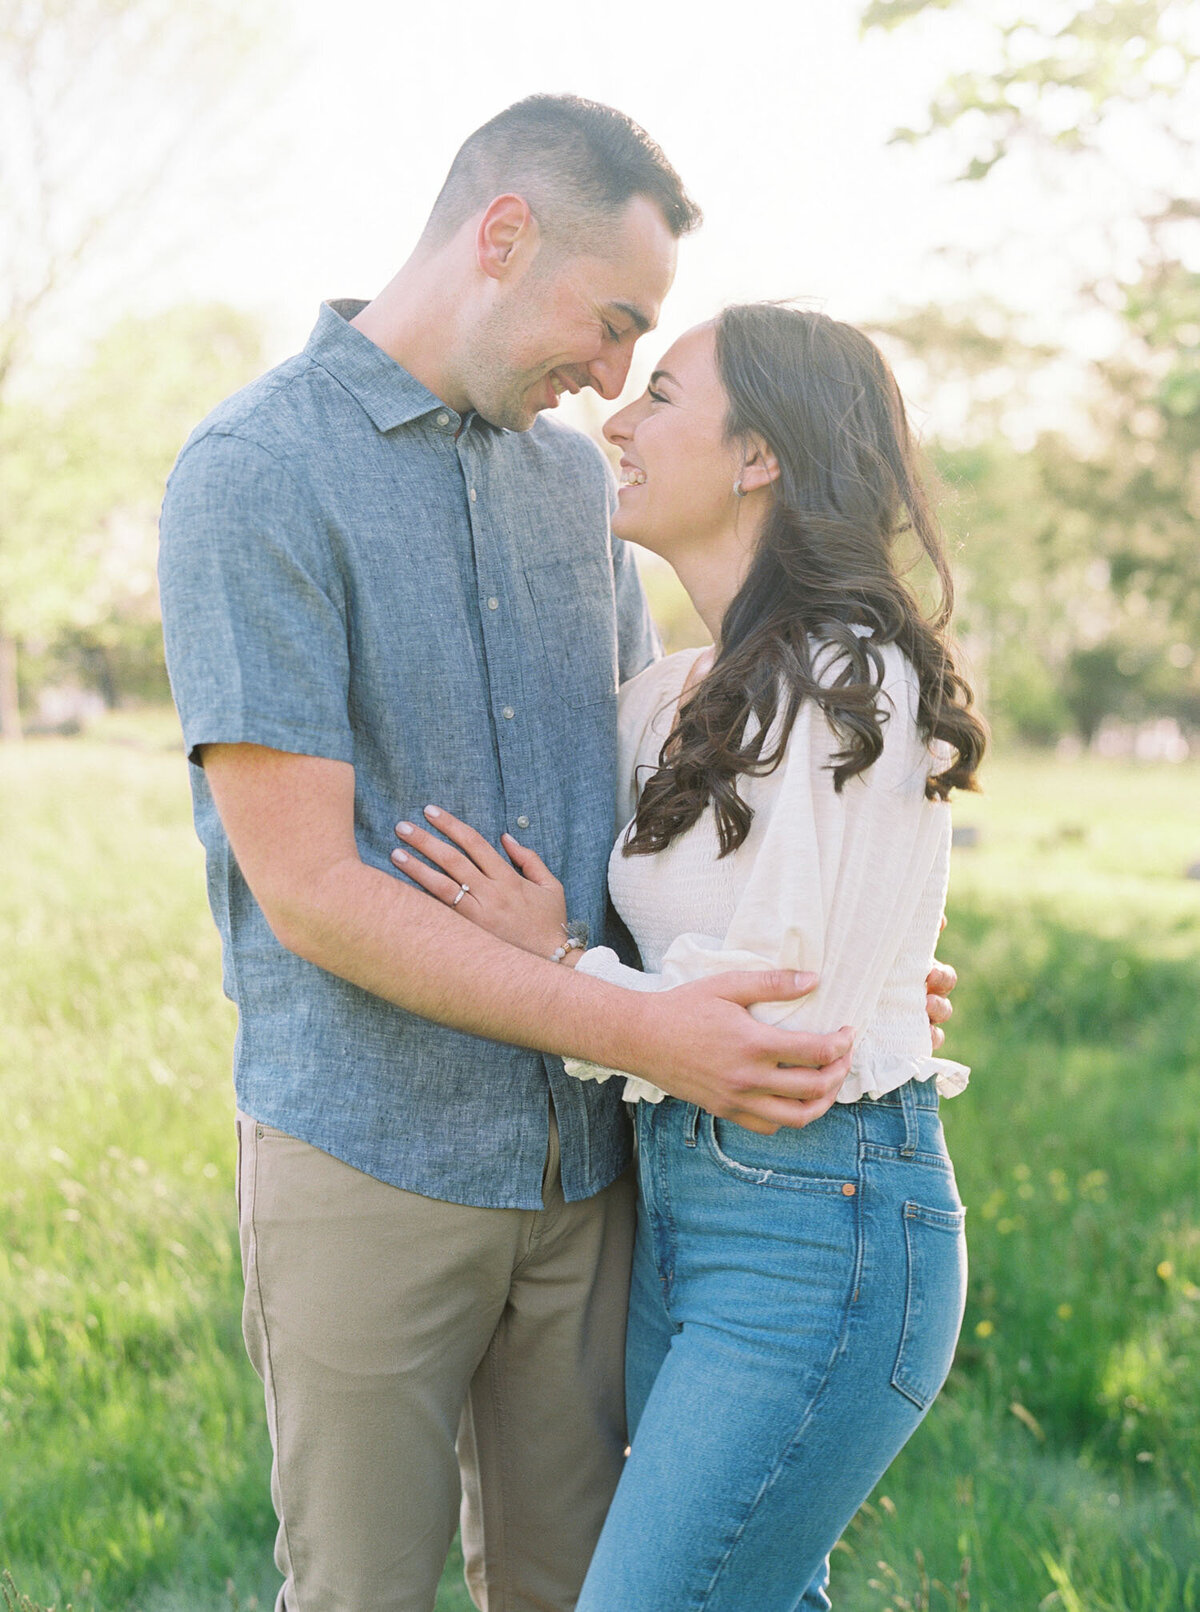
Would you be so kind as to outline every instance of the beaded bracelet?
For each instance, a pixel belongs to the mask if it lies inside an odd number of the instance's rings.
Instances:
[[[588,948],[589,927],[586,921],[574,920],[560,926],[567,938],[564,944],[560,945],[551,955],[551,961],[560,962],[573,950]]]

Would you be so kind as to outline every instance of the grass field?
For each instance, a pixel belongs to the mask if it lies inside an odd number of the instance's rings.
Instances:
[[[942,949],[963,973],[951,1050],[976,1070],[970,1091],[945,1111],[969,1218],[972,1288],[958,1362],[944,1396],[835,1553],[833,1590],[839,1612],[966,1608],[982,1612],[1163,1612],[1200,1605],[1200,913],[1200,884],[1182,876],[1200,857],[1200,770],[1012,758],[991,765],[988,795],[959,803],[956,821],[978,829],[979,845],[957,852],[950,925]],[[166,748],[172,729],[141,724],[96,738],[32,743],[0,752],[0,1050],[6,1154],[0,1189],[0,1561],[35,1602],[89,1612],[196,1612],[273,1604],[268,1456],[258,1385],[242,1353],[232,1184],[231,1009],[219,996],[217,946],[206,911],[181,755]],[[453,1563],[444,1582],[440,1612],[469,1607]]]

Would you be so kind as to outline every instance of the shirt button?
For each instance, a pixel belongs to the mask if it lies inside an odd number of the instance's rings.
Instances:
[[[509,706],[505,706],[502,711],[503,718],[510,720],[514,718],[515,712],[513,708]]]
[[[499,608],[499,600],[495,597],[489,597],[486,602],[489,610],[494,611]]]
[[[477,499],[477,493],[476,489],[472,487],[469,491],[469,495],[470,501],[475,502]]]
[[[523,829],[530,827],[530,820],[527,815],[521,814],[516,819],[517,826]]]
[[[437,424],[442,427],[447,426],[450,422],[449,415],[443,412],[437,416]]]

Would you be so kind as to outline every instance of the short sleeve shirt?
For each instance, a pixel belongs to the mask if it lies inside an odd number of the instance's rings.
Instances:
[[[355,832],[362,861],[390,874],[395,822],[436,800],[496,842],[506,829],[536,848],[566,886],[569,911],[602,934],[615,787],[616,688],[659,652],[630,552],[609,531],[615,489],[604,457],[589,439],[544,416],[520,434],[456,413],[347,322],[362,304],[325,304],[306,350],[222,404],[188,439],[168,483],[161,528],[160,577],[168,667],[190,759],[196,826],[206,852],[209,901],[222,939],[225,990],[239,1011],[234,1083],[241,1108],[378,1178],[428,1196],[481,1206],[532,1207],[540,1205],[551,1093],[561,1136],[563,1188],[569,1201],[597,1193],[627,1165],[630,1145],[618,1095],[568,1079],[558,1058],[466,1035],[409,1013],[301,959],[278,944],[238,869],[199,763],[202,745],[243,742],[351,763],[355,771]]]

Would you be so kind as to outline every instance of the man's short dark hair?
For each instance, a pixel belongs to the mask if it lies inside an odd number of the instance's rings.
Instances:
[[[696,228],[703,217],[661,149],[635,121],[614,108],[574,96],[538,94],[513,104],[474,132],[458,151],[426,226],[426,237],[444,240],[499,194],[513,193],[523,196],[548,239],[581,247],[597,236],[597,229],[638,195],[649,199],[659,210],[676,239]]]

